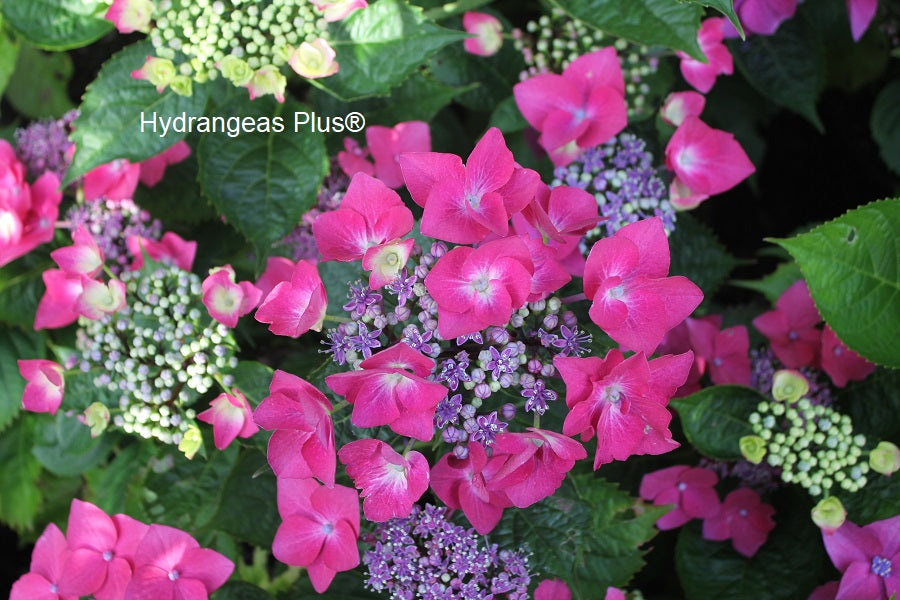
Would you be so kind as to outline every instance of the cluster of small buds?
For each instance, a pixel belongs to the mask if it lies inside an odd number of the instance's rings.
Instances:
[[[350,179],[334,161],[331,166],[329,174],[323,182],[317,197],[316,205],[303,215],[300,222],[295,229],[281,240],[279,245],[287,249],[290,257],[294,262],[301,260],[317,260],[320,256],[312,230],[312,224],[320,214],[336,210],[340,205],[349,184]]]
[[[851,418],[829,407],[813,403],[806,395],[806,382],[793,372],[781,371],[776,373],[774,401],[762,401],[748,419],[755,435],[741,438],[741,448],[745,457],[755,463],[765,459],[770,466],[781,468],[781,479],[786,483],[798,483],[813,496],[829,495],[833,487],[837,486],[849,492],[857,491],[866,485],[869,466],[864,459],[866,440],[865,436],[854,433]],[[787,381],[780,391],[778,377]]]
[[[646,142],[630,133],[622,133],[601,145],[586,151],[568,166],[556,167],[551,187],[565,185],[582,189],[594,195],[597,200],[603,222],[585,235],[588,244],[605,235],[612,235],[621,228],[637,221],[656,216],[661,218],[667,235],[674,231],[677,213],[669,201],[669,192],[654,163],[653,156],[646,148]]]
[[[388,592],[390,598],[397,600],[410,600],[417,598],[428,600],[443,600],[449,598],[461,600],[480,600],[503,597],[512,600],[527,599],[530,580],[528,553],[521,551],[500,550],[496,544],[484,545],[473,532],[451,522],[447,518],[448,508],[427,505],[423,508],[416,505],[409,516],[379,524],[373,533],[363,535],[362,540],[373,547],[363,555],[362,561],[367,567],[366,587],[377,592]]]
[[[130,236],[139,236],[146,239],[159,240],[163,227],[158,220],[152,218],[148,212],[139,208],[131,199],[120,200],[99,200],[77,204],[69,210],[66,220],[67,227],[74,232],[80,224],[87,229],[100,248],[112,273],[118,276],[125,270],[133,259],[127,248],[126,241]]]
[[[750,353],[752,370],[751,371],[751,386],[764,394],[769,394],[772,390],[773,377],[776,372],[783,367],[769,347],[758,349],[751,349]],[[803,367],[798,370],[808,382],[809,390],[806,397],[815,405],[831,406],[834,402],[832,388],[830,384],[830,378],[824,373],[818,370],[807,367]]]
[[[554,8],[549,15],[543,15],[536,21],[528,21],[524,32],[515,28],[512,33],[515,48],[522,53],[527,67],[520,75],[520,81],[541,73],[561,73],[572,62],[580,56],[611,45],[617,50],[626,84],[626,99],[629,119],[648,115],[653,103],[649,99],[651,89],[645,79],[657,73],[659,61],[646,46],[638,46],[624,39],[612,37],[588,26],[580,20],[571,18],[558,8]]]
[[[61,182],[71,162],[71,150],[74,144],[67,138],[71,130],[71,124],[79,114],[77,110],[71,110],[59,119],[44,120],[35,122],[24,128],[15,130],[16,156],[27,168],[29,178],[33,180],[48,171],[55,173]]]
[[[118,394],[118,405],[111,406],[112,424],[127,432],[177,445],[193,423],[195,411],[188,406],[200,395],[210,390],[214,383],[214,377],[236,366],[235,343],[228,328],[212,320],[200,302],[201,282],[199,277],[171,265],[158,264],[140,271],[124,271],[120,278],[126,285],[128,305],[120,311],[93,321],[80,318],[76,345],[81,354],[76,366],[86,373],[94,373],[93,384]],[[221,377],[224,385],[231,385],[231,376],[226,374]]]
[[[173,81],[173,87],[177,92],[189,94],[189,81],[204,82],[222,76],[239,86],[246,85],[256,74],[274,72],[287,63],[294,49],[305,41],[311,43],[318,38],[327,39],[327,24],[323,16],[310,0],[271,0],[262,4],[246,0],[158,0],[150,37],[158,57],[177,63],[178,74],[172,77],[187,78],[187,85]]]

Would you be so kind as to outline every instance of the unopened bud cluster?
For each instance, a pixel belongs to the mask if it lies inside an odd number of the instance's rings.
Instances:
[[[200,302],[201,284],[199,277],[171,265],[158,264],[140,271],[124,271],[120,277],[126,285],[128,304],[123,310],[94,321],[80,318],[76,345],[81,354],[78,366],[83,372],[94,374],[93,385],[118,394],[118,404],[110,407],[113,425],[144,438],[156,438],[166,443],[179,444],[193,422],[196,413],[190,406],[200,394],[206,393],[214,384],[214,376],[236,366],[235,344],[228,328],[212,320]],[[228,385],[230,376],[226,375],[222,378]]]
[[[651,88],[645,79],[657,73],[659,61],[646,46],[639,46],[620,38],[616,38],[590,27],[580,20],[571,18],[558,8],[554,8],[549,15],[543,15],[536,21],[529,21],[524,31],[515,28],[513,35],[515,48],[523,54],[527,69],[520,74],[520,80],[542,73],[562,73],[567,66],[580,56],[612,45],[618,53],[626,85],[626,100],[629,118],[648,115],[652,108],[649,99]]]

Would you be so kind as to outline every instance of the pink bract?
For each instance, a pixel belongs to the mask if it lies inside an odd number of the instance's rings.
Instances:
[[[103,199],[108,200],[116,200],[131,199],[137,186],[141,168],[139,164],[133,164],[124,159],[117,159],[111,162],[101,165],[86,173],[84,177],[84,198],[88,201]]]
[[[279,282],[265,298],[255,314],[255,319],[260,322],[270,324],[269,329],[272,333],[296,338],[310,330],[321,331],[327,307],[327,293],[316,266],[308,261],[300,260],[295,264],[290,281]]]
[[[697,92],[689,91],[675,92],[668,95],[660,112],[661,118],[667,123],[676,127],[680,125],[687,116],[691,116],[700,117],[705,106],[705,96]]]
[[[829,375],[836,386],[843,387],[850,381],[862,381],[875,370],[875,365],[865,359],[842,343],[833,330],[826,325],[822,333],[820,358],[821,368]]]
[[[62,366],[52,361],[40,359],[18,360],[17,363],[20,375],[27,380],[22,399],[22,405],[24,409],[33,412],[44,412],[55,414],[61,403],[64,395],[65,383],[63,375],[64,370]]]
[[[252,410],[248,401],[239,391],[235,390],[233,394],[222,393],[210,402],[210,408],[198,414],[196,419],[213,425],[214,444],[218,450],[224,450],[236,437],[246,438],[250,437],[258,430],[253,421]]]
[[[82,224],[78,226],[72,236],[75,244],[54,250],[50,253],[51,257],[64,272],[72,274],[82,274],[93,279],[102,269],[104,261],[104,256],[93,237]]]
[[[197,243],[193,241],[186,241],[177,234],[170,232],[165,232],[159,241],[138,236],[131,236],[126,239],[126,245],[133,258],[130,268],[132,270],[139,270],[143,268],[145,252],[153,260],[157,262],[165,262],[173,264],[185,271],[191,271],[196,253]]]
[[[821,334],[816,327],[822,319],[811,297],[805,281],[799,279],[787,289],[776,301],[776,308],[755,318],[752,324],[769,339],[771,347],[777,358],[789,369],[795,369],[805,366],[818,366]]]
[[[900,569],[896,569],[900,562],[900,515],[861,527],[848,521],[831,534],[823,533],[823,540],[828,554],[835,566],[842,574],[837,592],[835,596],[836,600],[849,600],[866,598],[887,600],[900,592]]]
[[[749,337],[746,327],[742,326],[731,327],[720,331],[717,323],[708,319],[689,319],[686,322],[693,351],[698,362],[702,362],[714,385],[722,385],[729,384],[749,386],[751,379],[751,364],[749,354]]]
[[[428,124],[422,121],[400,122],[391,128],[375,125],[366,128],[366,138],[367,144],[375,163],[374,170],[374,175],[390,188],[396,189],[404,185],[403,177],[398,157],[405,152],[431,152],[430,128]]]
[[[431,468],[431,486],[438,498],[452,509],[461,509],[479,534],[486,535],[496,526],[502,516],[504,508],[511,507],[512,503],[503,491],[490,489],[489,485],[493,477],[502,466],[504,459],[498,453],[489,459],[482,445],[475,442],[468,444],[468,456],[464,459],[457,458],[450,453],[446,454]]]
[[[463,26],[466,32],[478,36],[467,38],[464,42],[464,47],[467,52],[481,56],[490,56],[498,52],[503,43],[502,30],[502,25],[497,18],[489,14],[469,11],[463,15]]]
[[[776,510],[771,506],[762,502],[758,494],[747,488],[741,488],[730,492],[723,502],[718,513],[705,519],[703,523],[703,538],[711,540],[720,541],[731,539],[734,550],[747,557],[752,557],[765,542],[769,533],[776,526],[772,518]]]
[[[75,322],[78,318],[77,305],[83,292],[82,275],[78,274],[70,274],[58,269],[49,269],[41,275],[46,288],[37,308],[34,325],[35,330],[60,328]]]
[[[63,595],[58,592],[58,584],[63,574],[64,566],[70,556],[70,552],[64,535],[55,524],[50,523],[36,541],[32,556],[29,572],[18,579],[13,585],[10,593],[9,600],[78,600],[76,595]]]
[[[695,195],[715,195],[726,191],[735,186],[755,172],[755,167],[733,135],[724,131],[713,129],[694,116],[686,116],[666,146],[666,163],[668,168],[675,172],[680,182]]]
[[[333,1],[315,0],[311,0],[318,10],[323,12],[326,21],[331,22],[342,20],[356,10],[367,8],[367,0],[337,0]]]
[[[247,280],[236,284],[234,270],[229,264],[222,267],[211,269],[209,276],[202,282],[202,300],[210,315],[217,321],[231,328],[236,326],[239,318],[253,310],[260,302],[263,292]]]
[[[152,0],[113,0],[112,4],[104,16],[107,20],[112,21],[118,31],[125,34],[132,33],[136,31],[145,31],[149,29],[155,7]]]
[[[868,28],[877,11],[878,0],[846,0],[846,4],[849,16],[851,27],[851,33],[854,41],[858,41]]]
[[[542,580],[535,590],[534,595],[534,600],[571,600],[571,592],[565,582],[559,579],[546,579]]]
[[[692,519],[704,519],[715,515],[719,509],[719,498],[714,486],[718,483],[718,477],[714,471],[704,468],[692,468],[683,464],[648,473],[643,476],[640,487],[640,496],[657,506],[666,505],[675,505],[670,511],[658,519],[656,524],[662,531],[679,527]]]
[[[179,163],[188,158],[191,154],[191,148],[187,143],[181,140],[159,154],[141,162],[140,167],[139,179],[142,184],[148,187],[153,187],[159,183],[162,179],[168,166]]]
[[[680,66],[681,72],[685,79],[691,85],[700,92],[707,93],[711,90],[718,75],[723,74],[729,75],[733,73],[733,61],[730,53],[723,43],[724,35],[723,27],[726,22],[725,18],[709,18],[704,21],[698,33],[698,43],[707,60],[705,63],[695,59],[680,50],[677,54],[681,61]]]
[[[747,33],[754,33],[764,35],[773,35],[782,22],[792,17],[796,10],[799,0],[735,0],[734,9],[738,16],[742,25]],[[726,31],[736,36],[738,34],[729,23]]]

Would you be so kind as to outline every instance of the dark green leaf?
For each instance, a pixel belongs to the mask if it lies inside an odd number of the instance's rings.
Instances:
[[[364,588],[361,573],[357,570],[345,572],[339,572],[332,583],[323,595],[315,591],[308,576],[304,572],[289,590],[279,595],[278,600],[374,600],[379,599],[384,600],[384,595],[369,591]]]
[[[122,513],[128,509],[129,502],[136,494],[138,486],[147,473],[146,465],[154,453],[154,442],[139,441],[119,450],[109,462],[85,472],[88,495],[85,499],[90,501],[109,514]]]
[[[872,135],[879,146],[882,159],[894,172],[900,174],[900,80],[896,80],[885,87],[878,95],[872,110],[870,124]]]
[[[4,0],[0,7],[9,25],[31,43],[44,49],[58,51],[85,46],[98,39],[113,29],[113,24],[102,17],[108,6],[98,0]]]
[[[470,86],[474,84],[474,88],[458,96],[455,100],[467,108],[483,112],[493,111],[498,104],[510,95],[512,86],[519,82],[519,73],[525,69],[525,64],[520,53],[510,44],[505,44],[498,53],[490,57],[477,56],[466,52],[462,44],[453,44],[441,50],[431,61],[431,68],[436,78],[448,85],[456,87]]]
[[[766,400],[758,391],[746,387],[729,385],[709,387],[689,396],[672,400],[670,405],[678,411],[684,432],[690,443],[700,452],[709,457],[721,460],[730,460],[742,458],[738,443],[742,436],[754,434],[747,419],[759,402]]]
[[[222,587],[215,592],[214,600],[272,600],[272,596],[264,590],[250,583],[242,581],[229,581]]]
[[[15,68],[19,47],[18,41],[12,33],[6,29],[2,15],[0,15],[0,95],[2,95]]]
[[[164,178],[151,189],[142,185],[135,191],[135,202],[142,208],[146,209],[155,217],[162,220],[168,229],[176,224],[194,225],[200,222],[213,220],[216,216],[215,210],[202,194],[197,180],[198,170],[196,155],[195,154],[180,163],[167,167]]]
[[[124,158],[134,162],[141,161],[160,153],[187,135],[169,129],[164,137],[160,125],[149,125],[157,118],[172,118],[202,114],[207,98],[207,86],[194,85],[192,97],[179,96],[169,88],[160,93],[149,82],[131,77],[131,72],[140,69],[148,56],[153,54],[152,45],[146,40],[124,48],[105,63],[97,77],[88,87],[80,107],[80,115],[73,125],[74,130],[71,136],[76,145],[76,152],[66,178],[66,184],[95,167],[118,158]]]
[[[251,102],[245,98],[220,110],[221,114],[273,119],[278,116],[285,120],[284,132],[244,133],[234,138],[218,133],[204,134],[198,149],[199,179],[204,193],[229,223],[260,248],[267,247],[291,231],[299,222],[301,217],[315,202],[319,186],[327,171],[327,161],[322,134],[305,131],[293,133],[294,112],[306,109],[292,100],[280,105],[271,97]]]
[[[523,130],[527,128],[528,124],[517,107],[514,97],[510,96],[498,104],[491,116],[489,124],[490,126],[499,128],[503,133],[509,133]]]
[[[368,283],[368,277],[362,270],[359,262],[349,262],[327,261],[318,264],[319,272],[325,286],[328,299],[327,314],[332,316],[349,317],[341,307],[347,303],[349,284],[359,280],[366,284]]]
[[[816,102],[824,81],[825,72],[824,51],[815,31],[804,18],[793,18],[782,24],[773,36],[754,35],[744,42],[734,41],[729,45],[737,67],[752,86],[774,102],[803,116],[820,131],[824,133],[824,127],[816,111]]]
[[[690,2],[698,4],[702,6],[714,8],[728,18],[740,34],[743,39],[744,33],[742,26],[733,6],[733,0],[689,0]]]
[[[711,297],[728,276],[731,271],[737,264],[737,260],[729,254],[709,229],[689,214],[682,212],[678,216],[674,231],[669,240],[671,255],[670,274],[686,276],[703,290],[706,297]]]
[[[780,263],[773,272],[758,280],[733,280],[731,283],[736,286],[741,287],[759,292],[764,295],[769,302],[774,304],[784,291],[799,279],[802,279],[802,274],[799,266],[794,261],[788,262]]]
[[[273,373],[273,369],[261,363],[254,361],[240,361],[236,367],[229,372],[234,378],[234,387],[242,392],[254,408],[266,397],[269,395],[269,386],[272,380]]]
[[[31,529],[34,525],[33,521],[42,500],[42,494],[37,485],[37,480],[41,472],[40,464],[30,451],[34,440],[33,430],[34,418],[29,414],[27,418],[22,418],[0,435],[0,520],[18,530]]]
[[[838,391],[836,397],[841,406],[841,410],[852,418],[854,431],[865,434],[870,441],[875,442],[879,440],[896,440],[900,434],[900,371],[883,368],[879,368],[864,380],[851,382],[844,388]]]
[[[20,375],[17,364],[17,360],[43,358],[45,354],[43,335],[32,332],[0,326],[0,431],[4,430],[13,420],[21,410],[23,394],[26,382]]]
[[[428,59],[432,54],[445,45],[464,39],[467,34],[440,27],[424,17],[421,9],[398,0],[379,0],[364,10],[356,11],[346,19],[337,23],[329,41],[337,54],[340,67],[338,73],[328,78],[311,80],[313,84],[344,100],[354,100],[375,95],[384,95],[410,75],[416,67]]]
[[[642,44],[653,46],[663,46],[677,50],[681,50],[699,60],[706,60],[697,41],[697,36],[703,11],[699,5],[676,2],[669,0],[631,0],[624,2],[617,0],[551,0],[552,4],[559,7],[572,16],[599,30]]]
[[[15,69],[9,81],[5,97],[15,109],[23,115],[32,118],[58,117],[75,107],[68,95],[67,84],[73,73],[72,59],[65,53],[46,53],[24,43],[19,50]]]
[[[90,435],[90,428],[79,422],[75,416],[68,416],[60,410],[52,419],[42,420],[35,432],[35,444],[32,450],[33,454],[46,469],[59,476],[72,476],[79,475],[100,463],[109,453],[111,446],[110,437],[103,435],[92,439]]]
[[[848,512],[847,519],[856,524],[863,525],[876,521],[892,518],[900,513],[900,477],[894,476],[886,476],[873,472],[869,472],[867,485],[860,490],[854,493],[841,492],[837,494]]]
[[[41,275],[45,270],[52,267],[47,259],[38,260],[29,256],[0,268],[0,322],[17,325],[27,329],[32,329],[38,303],[45,290]]]
[[[252,449],[241,454],[227,479],[220,483],[222,490],[221,503],[211,525],[241,540],[263,547],[270,547],[276,531],[281,521],[278,513],[276,499],[276,479],[268,465],[264,454]]]
[[[117,408],[120,396],[117,391],[110,391],[107,387],[95,385],[94,380],[105,371],[100,368],[96,368],[86,373],[79,370],[68,371],[65,375],[65,394],[64,401],[66,410],[82,411],[94,402],[99,402],[110,408]]]
[[[897,350],[897,341],[900,337],[900,312],[897,308],[900,297],[900,238],[896,235],[900,228],[900,198],[870,203],[808,232],[792,238],[773,241],[789,251],[799,264],[812,296],[823,318],[846,345],[871,361],[893,367],[900,367],[900,354]]]

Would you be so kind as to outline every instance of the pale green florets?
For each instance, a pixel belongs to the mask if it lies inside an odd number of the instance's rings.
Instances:
[[[159,0],[150,36],[158,57],[170,59],[178,65],[181,74],[199,83],[224,76],[238,86],[247,82],[246,72],[269,66],[281,67],[286,64],[291,52],[303,42],[312,42],[318,38],[327,39],[327,24],[322,15],[309,0]],[[242,63],[235,63],[233,59],[241,59]]]
[[[212,320],[200,301],[201,282],[199,277],[173,266],[159,265],[155,269],[122,273],[121,278],[126,285],[128,306],[118,312],[95,321],[80,318],[76,345],[81,354],[79,365],[81,371],[94,374],[93,385],[118,394],[118,403],[109,407],[112,417],[112,425],[145,438],[155,438],[169,444],[178,444],[191,425],[196,414],[190,406],[198,397],[213,388],[215,376],[236,367],[235,342],[228,328]],[[223,382],[229,384],[230,375],[222,375]]]
[[[523,55],[528,68],[519,75],[522,80],[540,73],[560,73],[572,62],[580,56],[612,45],[618,54],[625,81],[628,118],[643,116],[654,109],[648,99],[651,89],[645,79],[657,73],[659,61],[648,47],[633,44],[623,39],[610,36],[590,27],[581,21],[570,17],[558,8],[553,8],[550,15],[543,15],[536,21],[528,21],[525,32],[517,29],[513,31],[514,45]]]

